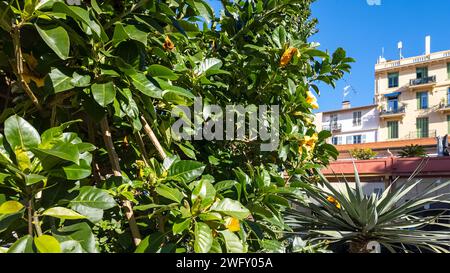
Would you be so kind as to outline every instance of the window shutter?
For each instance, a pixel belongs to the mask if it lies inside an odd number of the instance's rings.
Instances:
[[[420,97],[421,97],[419,92],[417,93],[416,94],[417,108],[418,109],[422,108],[419,106],[421,106]]]

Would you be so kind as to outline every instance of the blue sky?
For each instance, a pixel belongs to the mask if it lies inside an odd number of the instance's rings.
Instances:
[[[335,90],[325,85],[320,85],[321,95],[318,99],[321,111],[337,109],[341,107],[343,88],[348,85],[352,85],[356,93],[352,91],[347,98],[351,101],[352,106],[361,106],[373,103],[374,83],[374,66],[378,57],[381,53],[383,46],[385,50],[385,59],[398,59],[399,55],[397,45],[399,41],[403,41],[403,56],[407,57],[424,54],[425,48],[425,35],[431,35],[431,48],[432,52],[450,49],[450,1],[446,0],[379,0],[381,5],[369,5],[367,0],[317,0],[312,6],[313,16],[319,19],[318,29],[320,31],[309,40],[321,43],[320,49],[332,51],[339,47],[343,47],[347,52],[348,56],[355,58],[357,62],[352,64],[352,72],[339,81]],[[222,7],[219,0],[209,0],[216,11]]]

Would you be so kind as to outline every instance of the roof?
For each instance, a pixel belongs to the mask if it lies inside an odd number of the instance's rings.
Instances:
[[[352,111],[365,109],[372,108],[376,108],[377,106],[376,104],[372,104],[372,105],[361,106],[348,108],[346,109],[338,109],[329,111],[321,112],[323,114],[335,113],[340,112]]]
[[[361,177],[373,176],[384,177],[389,176],[398,177],[408,177],[422,164],[421,170],[416,177],[433,177],[450,176],[450,171],[448,167],[450,164],[450,157],[440,157],[418,158],[400,158],[390,157],[387,158],[367,160],[349,161],[339,161],[331,162],[330,165],[323,169],[322,172],[326,177],[334,177],[351,176],[355,174],[354,167],[355,165],[358,172]]]
[[[424,138],[420,139],[412,139],[406,140],[388,141],[368,143],[356,144],[337,145],[335,146],[339,152],[346,152],[350,150],[357,149],[365,149],[369,148],[373,150],[388,149],[403,148],[410,145],[431,146],[436,146],[437,142],[435,138]]]

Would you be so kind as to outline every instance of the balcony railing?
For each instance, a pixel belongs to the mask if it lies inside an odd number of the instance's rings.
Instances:
[[[415,86],[419,85],[432,83],[436,83],[436,76],[431,76],[429,77],[419,78],[410,80],[410,86]]]
[[[323,130],[332,132],[335,131],[341,131],[342,129],[342,124],[328,124],[323,126]]]
[[[424,131],[420,130],[418,131],[413,131],[409,132],[409,133],[406,137],[406,139],[413,139],[428,138],[432,138],[437,137],[437,130]]]
[[[401,107],[400,107],[396,109],[394,109],[382,110],[380,114],[382,116],[398,114],[402,114],[405,113],[405,107],[403,106]]]

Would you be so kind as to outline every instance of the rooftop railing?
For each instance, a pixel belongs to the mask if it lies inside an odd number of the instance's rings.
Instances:
[[[399,60],[395,60],[377,63],[375,66],[375,70],[379,70],[393,68],[408,65],[426,62],[428,61],[441,59],[450,57],[450,50],[445,51],[437,52],[436,52],[429,55],[424,55],[407,58],[406,58]]]

